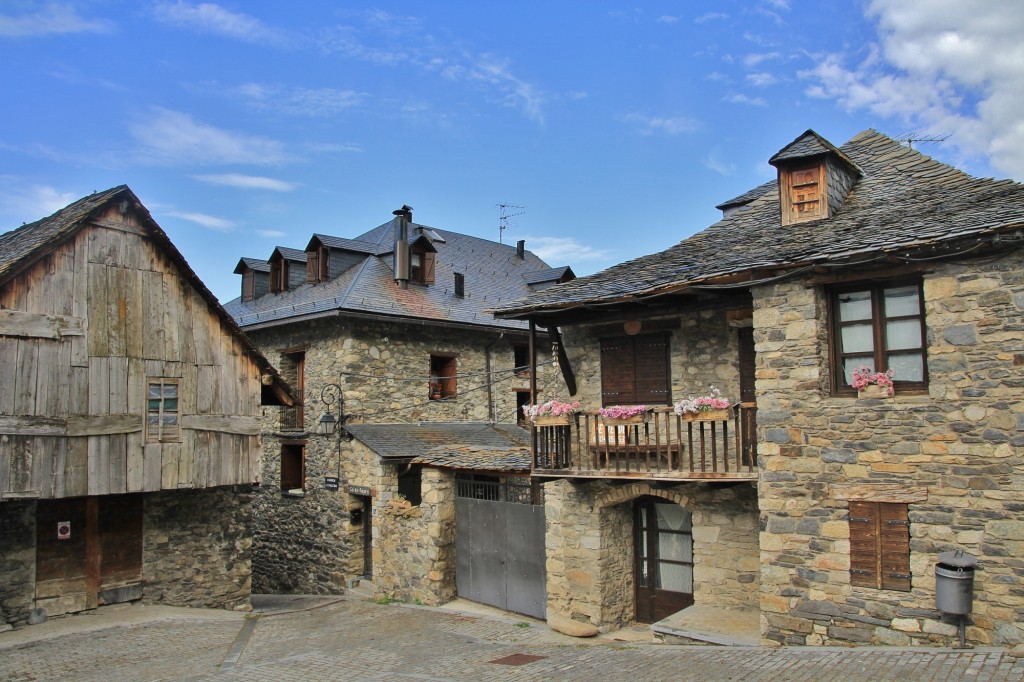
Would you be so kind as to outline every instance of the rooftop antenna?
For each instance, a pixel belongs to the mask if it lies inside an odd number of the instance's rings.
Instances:
[[[896,137],[895,139],[906,144],[908,148],[913,149],[914,143],[939,143],[943,142],[950,137],[950,134],[931,136],[920,135],[913,132],[907,132]]]
[[[500,202],[497,206],[499,207],[499,243],[503,243],[503,232],[509,228],[508,222],[510,218],[521,215],[525,213],[524,207]],[[510,212],[510,211],[518,210],[518,212]]]

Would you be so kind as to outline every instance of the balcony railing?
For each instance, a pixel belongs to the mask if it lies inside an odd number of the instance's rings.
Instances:
[[[594,411],[580,412],[563,425],[541,425],[533,427],[533,474],[546,477],[652,479],[678,480],[697,479],[757,480],[755,425],[756,403],[739,403],[730,410],[727,418],[711,420],[688,420],[674,413],[671,407],[655,408],[643,423],[617,424],[607,422]]]

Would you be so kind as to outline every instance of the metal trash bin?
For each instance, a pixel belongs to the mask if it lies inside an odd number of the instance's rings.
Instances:
[[[946,614],[965,615],[972,612],[974,574],[977,558],[960,550],[942,552],[938,557],[938,562],[935,568],[936,584],[935,590],[936,608]]]

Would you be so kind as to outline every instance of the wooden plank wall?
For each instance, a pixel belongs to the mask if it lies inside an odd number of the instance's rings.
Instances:
[[[22,275],[0,288],[0,382],[0,499],[23,497],[55,498],[202,487],[254,482],[259,474],[260,371],[201,296],[149,240],[133,214],[122,215],[112,206],[110,211]],[[147,379],[153,377],[180,378],[181,443],[145,443],[144,426]]]

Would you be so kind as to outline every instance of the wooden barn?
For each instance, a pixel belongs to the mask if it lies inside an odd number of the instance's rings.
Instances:
[[[294,401],[288,386],[233,322],[129,188],[122,186],[88,196],[50,216],[0,236],[0,625],[133,600],[180,605],[246,607],[250,591],[251,495],[260,475],[260,405],[290,405]]]

